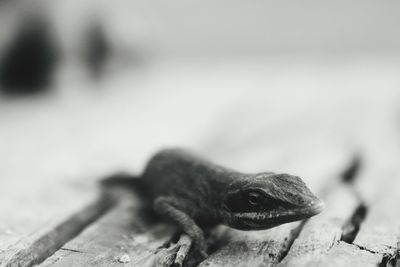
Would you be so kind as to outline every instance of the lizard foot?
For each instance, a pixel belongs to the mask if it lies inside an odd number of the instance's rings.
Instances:
[[[157,266],[182,266],[184,262],[188,257],[190,251],[193,244],[193,239],[186,234],[181,234],[179,240],[175,244],[171,244],[170,247],[162,247],[156,252],[157,262]],[[198,251],[202,259],[206,256],[205,252]],[[193,265],[189,263],[184,265]],[[193,250],[190,254],[192,255]]]

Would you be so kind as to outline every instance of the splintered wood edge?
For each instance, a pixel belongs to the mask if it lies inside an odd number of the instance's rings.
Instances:
[[[116,198],[110,194],[105,193],[103,192],[96,200],[57,225],[52,229],[42,235],[27,247],[16,252],[8,261],[4,262],[1,266],[11,267],[12,266],[31,266],[40,263],[57,251],[67,242],[78,235],[80,232],[103,215],[114,206],[116,202]]]

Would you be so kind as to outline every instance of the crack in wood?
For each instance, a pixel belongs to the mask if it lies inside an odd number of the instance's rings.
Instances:
[[[353,160],[348,169],[343,172],[342,177],[342,181],[349,185],[352,189],[356,197],[359,199],[360,203],[356,209],[351,217],[343,227],[341,238],[339,242],[343,241],[351,245],[356,247],[361,250],[366,251],[373,254],[382,254],[382,259],[378,266],[379,267],[400,267],[400,240],[397,244],[397,248],[392,246],[385,246],[389,249],[393,249],[393,253],[385,253],[378,251],[373,250],[353,242],[356,238],[361,226],[364,221],[366,217],[368,212],[368,208],[364,201],[356,189],[353,184],[355,178],[358,174],[362,163],[362,159],[360,155],[356,155]]]
[[[284,249],[283,248],[278,256],[277,263],[278,265],[281,261],[282,262],[289,252],[292,246],[295,241],[299,236],[307,220],[304,220],[295,228],[291,230],[289,239],[287,245]]]
[[[60,250],[68,251],[72,252],[81,253],[88,253],[86,252],[74,249],[67,248],[63,247],[61,247]]]
[[[367,215],[368,211],[368,207],[362,202],[361,202],[354,212],[351,217],[345,224],[343,227],[341,238],[340,240],[350,244],[352,244],[356,237],[358,233],[362,223],[365,219]]]
[[[379,254],[379,252],[375,251],[363,246],[353,243],[350,244],[353,245],[357,247],[361,250],[363,250],[369,252],[373,254]]]
[[[356,237],[360,229],[361,225],[365,219],[368,212],[368,208],[358,192],[353,185],[355,179],[358,175],[362,166],[362,156],[357,152],[353,157],[353,158],[349,165],[343,172],[341,176],[343,182],[349,185],[352,189],[355,196],[359,199],[360,203],[353,213],[349,220],[343,225],[342,234],[340,240],[350,244],[352,244]]]

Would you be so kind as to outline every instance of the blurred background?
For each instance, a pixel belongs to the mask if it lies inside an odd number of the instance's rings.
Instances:
[[[312,0],[300,1],[154,1],[130,0],[102,1],[95,0],[46,1],[19,1],[0,2],[0,176],[14,181],[22,175],[27,179],[89,177],[95,179],[120,168],[138,173],[150,155],[161,148],[174,146],[187,147],[224,163],[233,165],[242,170],[254,171],[267,168],[259,162],[267,153],[282,161],[292,152],[306,148],[314,150],[328,139],[308,138],[310,132],[321,131],[331,137],[347,136],[346,142],[329,139],[337,147],[357,147],[360,141],[360,133],[371,128],[386,127],[387,107],[399,100],[400,78],[400,21],[398,1],[346,0],[327,2]],[[283,142],[290,145],[283,156],[276,151]],[[366,127],[371,120],[378,125]]]

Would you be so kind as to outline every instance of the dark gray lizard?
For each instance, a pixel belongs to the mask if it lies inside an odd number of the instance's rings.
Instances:
[[[219,166],[180,149],[171,149],[161,151],[151,158],[143,174],[139,177],[127,175],[115,175],[103,180],[104,186],[121,185],[130,186],[152,203],[152,207],[158,214],[175,222],[194,244],[196,249],[205,257],[207,249],[203,229],[222,224],[241,230],[259,230],[271,228],[286,223],[306,219],[321,212],[323,208],[323,202],[316,197],[299,177],[287,174],[278,174],[271,172],[265,172],[253,174],[242,173]],[[175,263],[180,265],[188,252],[187,247],[185,252],[177,253]]]

